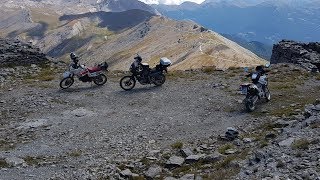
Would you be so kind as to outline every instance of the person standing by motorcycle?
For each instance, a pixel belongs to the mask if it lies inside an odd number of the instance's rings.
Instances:
[[[76,55],[74,52],[71,52],[70,55],[70,57],[72,61],[70,66],[72,66],[72,68],[77,69],[80,67],[79,62],[79,57],[77,56]]]
[[[139,69],[142,65],[141,61],[142,63],[142,59],[139,55],[135,57],[134,56],[134,61],[131,65],[131,69],[135,70],[133,71],[137,73],[139,72]]]
[[[134,57],[134,61],[131,65],[131,67],[134,71],[136,74],[140,75],[144,78],[147,78],[149,74],[149,69],[147,69],[147,67],[142,64],[142,59],[140,55],[136,55],[138,56]]]
[[[250,77],[254,74],[257,74],[258,77],[254,79],[256,79],[256,82],[253,83],[258,83],[260,77],[264,75],[269,72],[271,71],[267,69],[266,71],[263,66],[259,65],[260,66],[256,66],[255,70],[256,72],[248,74],[248,75],[245,76]],[[266,87],[265,84],[261,84],[262,86],[262,88],[265,94],[266,91]],[[265,67],[267,68],[271,65],[269,64],[265,65]]]

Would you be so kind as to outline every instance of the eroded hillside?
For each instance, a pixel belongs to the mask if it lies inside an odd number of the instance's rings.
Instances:
[[[68,54],[73,51],[80,55],[83,63],[92,64],[102,61],[106,61],[110,64],[110,68],[114,70],[126,70],[131,63],[133,57],[137,52],[143,57],[144,61],[150,63],[152,66],[159,62],[160,57],[166,56],[173,61],[172,69],[178,70],[195,69],[210,66],[214,66],[219,69],[225,69],[229,67],[235,67],[254,66],[260,64],[265,64],[265,61],[254,54],[231,41],[214,32],[210,31],[199,25],[190,21],[176,21],[141,10],[132,10],[121,12],[91,12],[79,14],[62,15],[48,7],[40,8],[31,7],[22,9],[18,9],[6,10],[6,16],[1,16],[0,20],[1,34],[6,37],[16,37],[24,41],[29,41],[40,48],[45,53],[60,60],[68,61]]]

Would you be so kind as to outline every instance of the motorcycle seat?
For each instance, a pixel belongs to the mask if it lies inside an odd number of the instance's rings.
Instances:
[[[88,68],[87,68],[90,73],[96,72],[101,70],[101,68],[99,67],[90,67]]]

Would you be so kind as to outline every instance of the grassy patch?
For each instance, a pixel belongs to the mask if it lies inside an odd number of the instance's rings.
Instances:
[[[138,177],[134,177],[131,179],[136,180],[143,180],[147,179],[142,176],[136,176]]]
[[[125,170],[127,168],[125,164],[121,164],[117,166],[119,167],[118,168],[121,170]]]
[[[219,169],[223,168],[221,169],[226,168],[227,168],[231,162],[235,160],[236,158],[236,156],[229,156],[225,158],[221,161],[219,162],[215,165],[215,168]]]
[[[12,143],[3,139],[0,139],[0,149],[1,151],[5,151],[10,150],[15,148],[15,145]]]
[[[26,165],[33,166],[39,166],[41,162],[45,161],[44,157],[38,156],[40,157],[36,157],[28,156],[24,158],[23,157],[24,161],[28,164]]]
[[[186,166],[179,167],[173,170],[172,172],[175,176],[179,176],[179,174],[192,173],[192,166],[190,165],[184,165]]]
[[[82,151],[80,150],[74,150],[70,152],[69,155],[69,156],[74,157],[80,157],[82,155]]]
[[[211,74],[216,70],[216,67],[214,66],[206,66],[208,67],[204,67],[202,70],[204,73]]]
[[[4,160],[6,159],[0,159],[0,169],[3,168],[9,168],[10,167],[9,164]]]
[[[217,170],[212,173],[204,175],[203,174],[203,179],[206,180],[219,180],[232,179],[230,178],[236,175],[240,172],[240,168],[224,168],[226,169],[221,169]]]
[[[181,149],[183,147],[183,143],[180,141],[178,141],[174,143],[170,146],[174,149]]]
[[[94,93],[86,93],[85,95],[89,97],[93,97],[94,95]]]
[[[295,140],[293,144],[290,146],[294,149],[298,149],[305,150],[309,149],[310,142],[306,139],[297,139],[299,140]]]
[[[150,166],[152,163],[150,160],[145,157],[141,159],[140,162],[147,166]]]
[[[279,160],[278,159],[276,167],[278,168],[282,168],[286,166],[284,165],[286,165],[283,161]]]
[[[232,144],[228,144],[230,143],[223,145],[220,147],[219,146],[218,152],[221,154],[225,154],[227,150],[235,148],[234,147],[234,145]]]
[[[48,66],[43,66],[41,70],[38,74],[28,74],[24,76],[24,83],[30,84],[29,83],[35,82],[35,80],[44,81],[50,81],[54,80],[56,72],[56,71],[52,69]]]

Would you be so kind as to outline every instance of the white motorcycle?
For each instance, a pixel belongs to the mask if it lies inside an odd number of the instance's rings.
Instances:
[[[246,99],[245,97],[244,102],[247,112],[251,112],[255,110],[257,101],[263,98],[266,99],[267,102],[271,100],[271,95],[268,86],[268,80],[266,72],[263,69],[261,65],[261,70],[258,71],[254,73],[250,73],[249,75],[246,75],[251,77],[252,83],[245,83],[240,86],[240,88],[241,94],[246,95]],[[266,67],[270,67],[270,64],[267,64]]]

